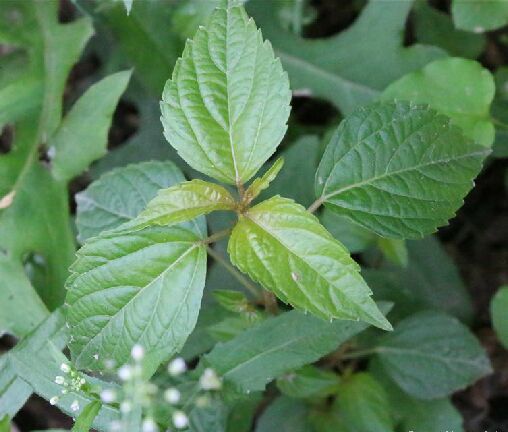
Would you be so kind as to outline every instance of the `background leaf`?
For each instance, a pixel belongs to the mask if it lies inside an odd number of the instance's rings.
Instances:
[[[503,345],[508,348],[508,286],[503,286],[505,287],[501,287],[493,298],[491,302],[491,309],[492,323],[497,336]]]
[[[435,312],[421,312],[401,321],[395,328],[394,332],[381,338],[376,350],[384,371],[407,393],[417,398],[426,399],[432,399],[446,396],[471,384],[491,372],[491,366],[487,356],[477,340],[464,325],[454,318]]]
[[[384,237],[397,238],[418,238],[431,233],[450,219],[462,203],[463,198],[473,185],[473,178],[478,174],[483,159],[488,151],[464,137],[459,129],[450,124],[450,120],[429,108],[404,102],[371,105],[358,110],[343,121],[331,139],[316,174],[316,193],[330,208]]]
[[[383,100],[401,99],[421,104],[428,104],[437,111],[450,117],[453,123],[461,128],[465,135],[485,147],[491,147],[494,140],[494,127],[489,114],[491,104],[494,97],[495,87],[493,78],[489,71],[474,61],[458,58],[449,58],[432,62],[419,71],[413,72],[396,81],[386,88],[382,95]]]
[[[457,28],[478,33],[496,29],[505,25],[508,23],[508,3],[501,1],[487,1],[453,0],[452,5],[452,14],[454,22]]]

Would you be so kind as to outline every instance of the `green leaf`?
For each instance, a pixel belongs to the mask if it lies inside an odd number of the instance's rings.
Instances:
[[[227,413],[226,407],[224,405],[221,401],[214,401],[203,407],[197,406],[192,409],[189,416],[189,432],[224,432],[226,427]]]
[[[458,58],[450,58],[432,62],[419,71],[413,72],[393,83],[382,93],[382,99],[387,100],[400,99],[422,104],[427,104],[438,112],[451,118],[452,123],[460,127],[465,135],[485,147],[491,147],[494,140],[495,129],[489,114],[491,104],[494,98],[495,90],[494,80],[490,72],[475,61]]]
[[[488,151],[463,136],[459,129],[451,124],[448,118],[427,107],[402,102],[372,105],[358,110],[343,121],[331,139],[316,174],[316,192],[320,202],[325,202],[331,209],[382,236],[392,238],[419,238],[431,233],[450,219],[462,203],[464,197],[473,185],[473,180],[480,170],[482,162]]]
[[[391,410],[387,395],[383,388],[376,380],[373,376],[368,373],[357,373],[343,379],[337,393],[337,398],[334,404],[334,409],[339,412],[347,429],[353,432],[369,432],[394,431],[394,426],[391,416]]]
[[[78,416],[72,429],[72,432],[88,432],[92,427],[93,422],[100,410],[102,405],[101,401],[96,400],[89,403]]]
[[[391,319],[403,318],[423,309],[436,309],[455,316],[465,322],[471,322],[473,315],[473,304],[456,265],[435,237],[428,237],[422,240],[407,242],[408,256],[408,266],[404,269],[385,266],[379,270],[369,269],[363,269],[362,274],[374,292],[375,298],[394,302],[395,305],[391,313]]]
[[[338,390],[339,384],[339,376],[332,372],[322,370],[314,366],[308,365],[294,372],[290,372],[277,379],[277,386],[281,393],[292,398],[302,398],[306,399],[325,398],[333,394]]]
[[[282,396],[278,398],[268,406],[268,408],[263,412],[258,421],[256,427],[255,432],[312,432],[308,419],[309,408],[303,402]]]
[[[504,1],[453,0],[452,5],[452,14],[454,23],[457,28],[470,31],[477,33],[482,33],[486,31],[493,30],[505,26],[508,22],[508,3]]]
[[[130,78],[131,71],[124,71],[108,76],[90,87],[78,100],[65,117],[55,133],[48,142],[50,156],[52,160],[52,172],[56,179],[68,181],[82,172],[95,160],[106,154],[107,149],[108,133],[114,112],[121,95],[125,90]]]
[[[48,310],[32,286],[24,271],[22,265],[18,262],[10,258],[0,251],[0,335],[7,332],[20,338],[26,335],[38,325],[48,314]]]
[[[134,72],[140,83],[147,88],[151,93],[159,98],[169,73],[173,68],[183,45],[171,23],[175,8],[171,7],[170,1],[146,1],[142,0],[133,2],[132,11],[129,15],[125,14],[125,9],[121,3],[105,6],[100,1],[95,16],[97,21],[105,21],[109,32],[111,31],[121,51],[128,57],[129,63],[134,66]],[[117,47],[114,46],[113,54],[117,55]],[[160,134],[159,127],[156,132]],[[146,148],[147,141],[144,144]]]
[[[406,20],[412,5],[413,1],[382,2],[372,1],[367,4],[356,21],[346,30],[332,37],[320,39],[304,39],[281,27],[277,15],[273,13],[273,8],[266,8],[266,0],[251,0],[245,5],[272,44],[284,67],[288,71],[293,89],[302,89],[317,97],[329,100],[345,114],[349,113],[377,97],[379,91],[383,90],[391,82],[407,73],[420,68],[431,61],[446,56],[445,52],[438,48],[420,45],[404,46],[403,41]]]
[[[4,417],[0,419],[0,432],[10,432],[11,430],[10,421],[9,416],[5,415]]]
[[[247,392],[263,390],[268,382],[285,373],[317,360],[336,349],[343,343],[366,328],[367,324],[360,322],[336,321],[330,323],[310,315],[294,310],[266,320],[247,330],[227,343],[219,343],[204,359],[229,383],[240,391]]]
[[[244,183],[250,179],[273,153],[286,132],[290,106],[291,93],[287,76],[282,69],[280,61],[275,59],[271,45],[263,40],[253,21],[248,19],[243,7],[228,5],[228,8],[218,8],[211,16],[206,27],[200,28],[192,41],[187,42],[182,58],[177,62],[171,79],[166,84],[161,105],[163,124],[166,138],[188,164],[197,170],[223,182],[234,184]]]
[[[326,207],[321,213],[320,218],[324,227],[352,253],[357,253],[362,252],[374,244],[378,236],[371,231],[345,217],[338,214]]]
[[[423,399],[432,399],[446,396],[473,383],[480,378],[490,373],[491,369],[489,360],[478,341],[468,329],[456,319],[441,313],[433,312],[421,312],[403,320],[396,327],[393,333],[384,336],[380,341],[376,351],[385,372],[406,392],[415,397]]]
[[[233,264],[267,289],[273,292],[282,300],[325,319],[339,319],[362,320],[384,329],[391,329],[390,324],[380,312],[370,296],[371,292],[359,273],[359,267],[350,256],[346,249],[327,232],[319,223],[316,217],[290,199],[276,196],[251,208],[239,217],[239,221],[233,230],[228,245],[228,251]]]
[[[156,195],[159,190],[184,182],[185,178],[179,169],[171,161],[161,162],[152,161],[131,165],[116,169],[104,175],[98,180],[94,182],[84,191],[76,195],[78,239],[82,242],[101,233],[102,231],[111,230],[134,219]],[[186,225],[204,238],[206,235],[206,226],[203,218]]]
[[[444,398],[429,400],[424,400],[413,398],[399,388],[384,372],[379,362],[379,359],[374,358],[370,361],[369,370],[382,385],[388,396],[391,407],[397,407],[392,410],[396,424],[403,430],[413,430],[414,432],[445,431],[463,432],[464,430],[462,426],[463,420],[460,414],[449,399]]]
[[[248,204],[259,195],[263,190],[267,189],[272,181],[275,180],[278,174],[282,168],[284,164],[284,160],[281,156],[273,164],[261,177],[255,179],[245,192],[245,200]]]
[[[484,50],[486,43],[486,37],[482,34],[476,34],[461,30],[455,29],[452,21],[449,15],[431,6],[425,1],[420,0],[416,2],[413,12],[414,26],[415,36],[419,43],[437,46],[444,49],[452,56],[463,57],[474,59],[478,57]]]
[[[394,239],[378,238],[377,244],[380,250],[388,261],[398,266],[402,267],[406,267],[408,264],[408,253],[405,240]]]
[[[77,415],[70,407],[73,401],[77,400],[80,406],[84,407],[94,399],[89,394],[70,390],[67,394],[61,395],[62,387],[55,383],[55,377],[62,374],[60,367],[63,362],[68,362],[65,356],[60,352],[64,347],[67,341],[64,315],[61,310],[57,310],[51,315],[33,332],[21,341],[11,350],[0,358],[0,416],[7,414],[13,416],[24,404],[35,388],[38,395],[48,400],[54,396],[60,396],[56,406],[71,417]],[[108,430],[112,421],[119,419],[119,410],[106,405],[102,407],[92,426],[98,430]],[[87,377],[87,381],[92,385],[102,386],[106,384],[94,378]]]
[[[224,210],[234,210],[236,207],[236,202],[229,192],[223,186],[197,179],[190,181],[181,183],[159,191],[156,197],[149,202],[145,210],[142,211],[135,220],[125,226],[129,229],[134,228],[139,229],[147,226],[162,225],[172,225],[191,220],[199,216],[207,214],[213,211]]]
[[[154,227],[133,233],[105,233],[87,242],[78,252],[78,259],[70,269],[72,274],[67,281],[68,320],[73,338],[69,345],[73,359],[78,368],[101,369],[102,363],[93,358],[97,354],[101,360],[112,359],[119,365],[128,361],[132,345],[141,344],[156,362],[164,360],[179,351],[196,324],[204,284],[206,268],[206,250],[195,233],[180,227]]]
[[[502,344],[508,349],[508,286],[501,287],[493,298],[490,305],[492,321],[493,327],[495,331],[497,336]]]

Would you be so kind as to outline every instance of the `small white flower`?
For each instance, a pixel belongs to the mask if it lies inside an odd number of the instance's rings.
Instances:
[[[182,411],[178,410],[173,413],[172,419],[173,423],[173,425],[178,429],[184,429],[188,424],[188,418],[186,414]]]
[[[186,371],[187,370],[187,366],[183,358],[179,357],[178,357],[174,359],[168,364],[168,373],[172,376],[176,376],[180,375]]]
[[[145,418],[143,421],[142,426],[142,432],[156,432],[159,430],[156,424],[153,419],[149,418]]]
[[[71,367],[67,364],[66,363],[62,363],[60,366],[60,369],[62,372],[67,374],[68,373],[71,371]]]
[[[52,405],[56,405],[58,403],[59,399],[59,397],[58,396],[54,396],[50,398],[49,403]]]
[[[54,382],[55,380],[55,383],[59,385],[63,385],[65,381],[65,378],[62,376],[56,376]]]
[[[101,400],[105,403],[111,403],[115,401],[116,399],[116,393],[114,390],[110,389],[104,389],[100,394]]]
[[[79,411],[80,408],[78,400],[74,400],[71,405],[70,408],[73,412],[75,412]]]
[[[164,393],[164,397],[167,402],[171,404],[176,404],[180,401],[181,397],[181,394],[179,390],[175,388],[168,388]]]
[[[131,379],[132,375],[132,368],[128,365],[123,365],[118,371],[118,375],[121,380],[124,381]]]
[[[120,405],[120,411],[125,414],[130,412],[132,408],[132,406],[130,402],[128,401],[123,401]]]
[[[93,356],[94,360],[98,361],[99,357],[99,355],[98,354],[94,354]]]
[[[137,362],[141,361],[143,358],[145,353],[144,349],[141,345],[137,344],[133,346],[131,350],[131,357]]]
[[[81,378],[79,382],[80,385],[84,385],[86,382],[85,378]]]
[[[204,371],[199,380],[200,385],[203,390],[219,390],[222,386],[221,379],[217,375],[213,369],[207,367]]]

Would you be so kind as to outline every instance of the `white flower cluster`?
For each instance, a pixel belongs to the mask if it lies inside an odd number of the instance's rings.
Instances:
[[[65,375],[59,375],[55,377],[54,382],[58,385],[63,386],[61,393],[64,395],[70,392],[77,392],[81,391],[86,382],[85,376],[65,362],[60,365],[60,369]],[[80,407],[78,400],[74,400],[70,406],[71,411],[75,412],[79,411]],[[60,398],[57,396],[52,396],[49,401],[51,405],[55,405],[59,402]]]

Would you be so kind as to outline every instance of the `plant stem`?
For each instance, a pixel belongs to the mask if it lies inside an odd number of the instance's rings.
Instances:
[[[232,229],[233,228],[228,228],[223,230],[222,230],[215,233],[206,238],[207,239],[202,240],[202,243],[206,245],[213,243],[227,236],[231,233]]]
[[[320,197],[313,203],[309,206],[307,210],[311,213],[314,213],[323,203],[323,199],[324,198]]]
[[[263,290],[263,298],[265,306],[265,308],[269,313],[273,315],[278,315],[279,311],[276,298],[273,293],[270,292],[266,290]]]
[[[252,293],[254,297],[258,300],[262,298],[262,294],[254,284],[253,284],[246,278],[237,270],[223,257],[218,253],[211,248],[212,247],[207,246],[207,251],[210,256],[221,265],[250,292]]]

